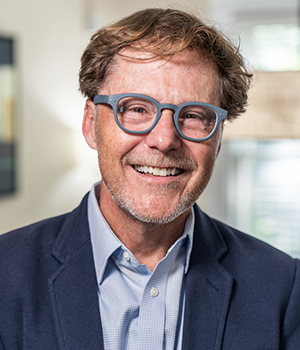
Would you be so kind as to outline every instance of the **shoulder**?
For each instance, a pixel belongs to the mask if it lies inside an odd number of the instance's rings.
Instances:
[[[257,283],[267,280],[280,281],[288,281],[292,284],[299,267],[299,260],[294,259],[287,254],[256,238],[238,230],[210,217],[197,208],[196,208],[198,220],[196,220],[196,229],[200,232],[194,232],[200,237],[199,239],[204,241],[203,245],[207,247],[214,246],[213,254],[219,261],[222,266],[232,275],[237,278],[255,278]]]
[[[212,219],[217,227],[223,238],[227,246],[228,250],[228,254],[231,258],[238,257],[241,261],[250,262],[256,265],[263,262],[264,264],[272,266],[277,265],[281,266],[288,265],[294,265],[295,260],[287,254],[274,247],[269,244],[258,239],[250,235],[240,231],[221,222],[217,220]]]
[[[64,214],[62,215],[45,219],[35,223],[28,225],[0,235],[0,249],[4,250],[5,248],[9,248],[11,245],[14,246],[17,244],[22,246],[28,243],[32,244],[36,240],[48,240],[55,239],[68,214]]]
[[[67,214],[52,218],[51,218],[26,226],[4,234],[0,236],[0,275],[1,277],[1,272],[5,274],[8,270],[11,271],[16,267],[23,271],[29,268],[30,264],[30,261],[39,261],[44,257],[51,254],[55,240],[56,240],[61,228],[65,221],[68,214]],[[13,271],[16,273],[16,269]]]
[[[0,236],[0,272],[3,271],[5,264],[6,266],[17,265],[22,268],[22,263],[27,263],[31,260],[37,261],[40,259],[44,259],[44,257],[50,255],[56,242],[60,240],[60,232],[73,231],[73,228],[78,226],[77,221],[86,217],[86,196],[79,206],[71,212],[51,218],[46,219],[1,235]]]

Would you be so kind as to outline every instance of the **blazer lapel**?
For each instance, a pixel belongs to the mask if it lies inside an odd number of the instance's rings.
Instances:
[[[223,239],[213,221],[200,211],[196,206],[195,211],[196,217],[193,249],[186,281],[186,295],[184,325],[183,340],[183,350],[202,349],[208,350],[213,349],[221,349],[224,330],[226,319],[230,301],[233,279],[231,275],[219,264],[219,260],[227,251],[227,247]]]
[[[61,264],[59,268],[56,272],[49,280],[49,286],[51,297],[52,307],[61,349],[65,349],[69,350],[80,349],[98,350],[103,349],[103,341],[97,291],[97,284],[89,232],[87,216],[87,201],[85,197],[79,208],[69,215],[59,235],[52,254]]]

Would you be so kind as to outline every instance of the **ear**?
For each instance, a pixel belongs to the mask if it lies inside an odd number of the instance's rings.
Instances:
[[[91,148],[96,150],[97,148],[96,144],[95,129],[95,125],[97,114],[96,106],[95,105],[92,101],[88,99],[86,102],[84,109],[84,113],[82,127],[82,131],[84,136],[87,143]]]

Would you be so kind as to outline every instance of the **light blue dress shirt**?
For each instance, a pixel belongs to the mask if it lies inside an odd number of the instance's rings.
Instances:
[[[95,267],[98,284],[99,305],[105,350],[182,350],[182,342],[185,296],[185,277],[188,267],[193,242],[194,220],[194,214],[192,210],[186,222],[183,235],[170,248],[165,256],[158,264],[153,272],[145,265],[141,265],[131,252],[126,248],[113,232],[103,216],[99,207],[100,183],[96,183],[92,188],[88,200],[88,216]]]

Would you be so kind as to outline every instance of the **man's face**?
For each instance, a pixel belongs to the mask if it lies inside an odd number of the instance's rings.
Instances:
[[[164,110],[161,119],[155,128],[147,134],[141,135],[132,135],[121,130],[115,122],[112,109],[107,105],[98,105],[97,110],[92,102],[88,101],[85,110],[83,129],[88,144],[98,151],[99,164],[102,177],[100,204],[101,208],[108,206],[116,211],[116,215],[119,210],[133,218],[144,222],[155,223],[167,223],[181,215],[186,216],[192,206],[206,186],[211,176],[215,160],[218,154],[221,142],[221,129],[212,138],[204,142],[194,142],[183,139],[178,135],[173,122],[173,112],[169,110]],[[170,103],[178,105],[190,101],[197,101],[220,105],[218,85],[217,69],[211,61],[202,57],[194,51],[186,50],[168,59],[162,58],[149,61],[135,60],[120,56],[116,57],[116,63],[99,94],[110,95],[122,93],[137,93],[151,96],[161,103]],[[128,50],[121,52],[126,55],[136,57],[136,52]],[[96,114],[97,122],[90,122]],[[172,173],[176,175],[165,175]]]

